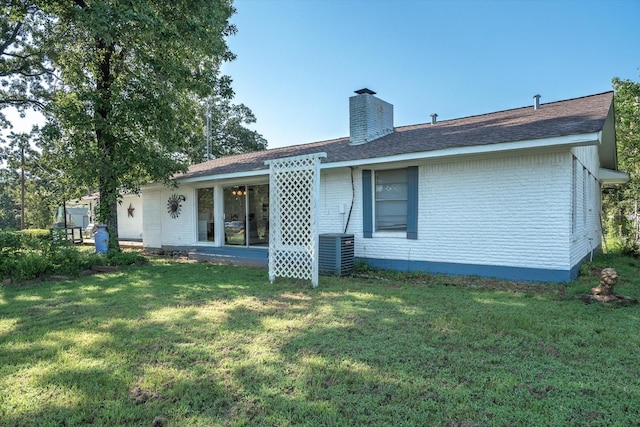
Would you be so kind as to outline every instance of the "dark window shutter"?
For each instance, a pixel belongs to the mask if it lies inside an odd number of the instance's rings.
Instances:
[[[372,170],[363,170],[362,173],[363,205],[363,238],[371,238],[373,230],[373,223],[372,184]]]
[[[418,239],[418,179],[419,175],[417,166],[407,167],[407,188],[408,192],[407,197],[407,239]]]

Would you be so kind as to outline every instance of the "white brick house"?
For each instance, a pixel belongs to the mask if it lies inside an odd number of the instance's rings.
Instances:
[[[602,185],[625,183],[629,175],[617,171],[612,92],[539,105],[526,107],[459,119],[393,128],[393,106],[375,97],[375,93],[365,89],[350,98],[350,137],[226,157],[192,166],[187,173],[178,177],[178,190],[155,185],[143,189],[143,243],[146,248],[171,248],[213,254],[225,259],[251,261],[265,266],[268,255],[269,227],[269,171],[266,160],[323,152],[328,155],[321,162],[318,233],[347,233],[355,235],[355,257],[373,266],[406,271],[418,270],[450,274],[466,274],[528,281],[569,281],[577,276],[580,264],[601,246],[600,202]],[[170,213],[171,197],[177,210]]]

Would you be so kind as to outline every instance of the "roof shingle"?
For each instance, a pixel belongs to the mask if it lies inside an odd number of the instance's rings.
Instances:
[[[269,168],[263,163],[267,160],[321,152],[328,153],[322,163],[344,162],[406,154],[426,152],[450,148],[478,146],[591,133],[601,131],[613,101],[613,91],[599,94],[543,104],[536,110],[531,106],[456,119],[441,121],[435,124],[428,123],[397,127],[393,133],[367,143],[353,146],[349,144],[349,137],[235,155],[215,159],[189,167],[188,172],[175,178],[182,179],[204,176],[263,170]]]

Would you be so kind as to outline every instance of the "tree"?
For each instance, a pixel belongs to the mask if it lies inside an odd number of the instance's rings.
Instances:
[[[204,131],[201,138],[192,139],[192,145],[185,146],[181,154],[191,164],[198,163],[220,157],[240,153],[263,150],[267,148],[267,141],[262,135],[245,127],[256,122],[256,118],[250,108],[243,104],[232,104],[234,93],[231,87],[232,79],[228,76],[221,75],[217,63],[215,85],[212,95],[202,102],[199,115],[195,119],[196,127]]]
[[[5,229],[15,229],[19,227],[20,220],[19,217],[19,207],[11,193],[12,188],[15,188],[15,185],[18,181],[18,177],[8,169],[0,169],[0,230]]]
[[[47,28],[45,15],[31,0],[3,0],[0,4],[0,67],[0,144],[5,144],[5,130],[10,129],[11,125],[3,113],[4,109],[9,107],[16,108],[22,115],[29,108],[43,109],[44,105],[43,100],[44,87],[43,83],[50,81],[52,71],[47,62],[42,45],[43,36]],[[10,155],[10,149],[0,146],[0,167],[5,163]],[[9,206],[7,192],[1,194],[5,201],[2,206]]]
[[[45,89],[44,83],[49,82],[52,76],[52,69],[48,65],[43,44],[49,21],[43,12],[33,1],[25,0],[3,0],[0,6],[0,59],[0,124],[4,129],[9,125],[1,110],[7,107],[13,107],[22,112],[28,108],[43,108],[42,94]]]
[[[1,214],[5,227],[18,228],[50,228],[52,221],[52,214],[53,206],[57,204],[64,194],[57,186],[59,171],[48,171],[40,165],[41,154],[32,147],[31,140],[38,135],[37,127],[30,134],[11,132],[8,136],[8,143],[4,151],[3,159],[7,167],[0,170],[2,179],[2,194],[5,213]],[[17,221],[9,218],[8,210],[12,211],[12,217],[17,216]]]
[[[174,173],[186,170],[187,162],[179,154],[203,141],[202,122],[193,120],[200,113],[203,100],[213,95],[218,84],[217,63],[233,59],[224,39],[236,31],[228,21],[234,9],[228,0],[193,0],[187,1],[146,0],[132,1],[100,0],[42,0],[36,2],[46,16],[54,16],[47,34],[48,54],[55,68],[57,79],[46,115],[48,122],[43,131],[42,148],[45,159],[57,156],[57,166],[64,171],[69,188],[97,188],[100,194],[97,216],[111,232],[110,250],[117,249],[117,205],[121,189],[137,190],[141,184],[152,180],[168,182]]]
[[[638,216],[640,212],[640,83],[625,79],[614,78],[612,81],[615,93],[614,97],[616,125],[616,137],[618,152],[618,163],[620,170],[630,173],[630,181],[624,186],[605,192],[605,209],[609,216],[613,217],[614,226],[620,230],[619,237],[629,240],[628,244],[637,245],[640,222]]]
[[[197,163],[219,157],[246,152],[263,150],[267,148],[267,141],[262,135],[245,127],[256,122],[256,117],[250,109],[243,104],[235,104],[231,102],[233,95],[230,78],[222,75],[217,81],[217,86],[214,94],[203,103],[202,116],[205,127],[204,139],[199,140],[195,147],[190,147],[186,154],[191,163]]]

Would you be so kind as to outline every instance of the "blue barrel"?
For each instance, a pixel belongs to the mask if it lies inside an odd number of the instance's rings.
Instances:
[[[96,253],[100,253],[105,254],[108,252],[109,234],[106,228],[106,224],[97,226],[98,230],[95,234],[94,237]]]

